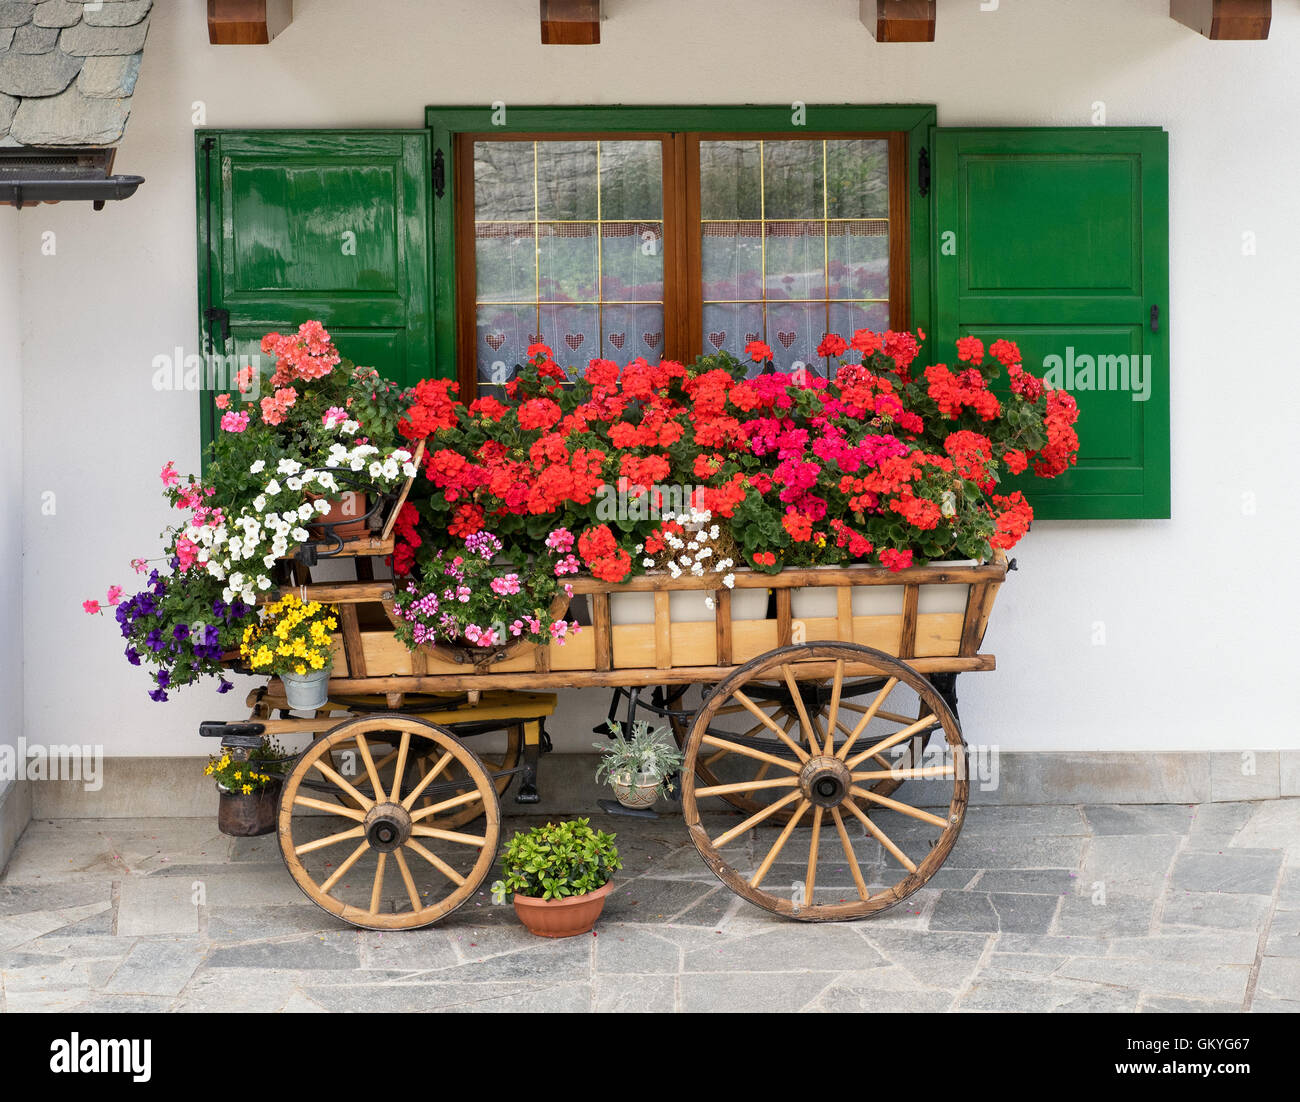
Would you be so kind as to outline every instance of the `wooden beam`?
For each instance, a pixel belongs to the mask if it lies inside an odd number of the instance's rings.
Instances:
[[[292,0],[207,0],[209,44],[220,45],[236,45],[267,44],[292,22]]]
[[[860,0],[860,18],[879,42],[933,42],[935,38],[936,14],[936,0]]]
[[[540,0],[541,44],[570,45],[592,45],[600,43],[601,0]]]
[[[1175,20],[1214,40],[1262,41],[1268,38],[1271,21],[1271,0],[1170,0],[1170,15]]]

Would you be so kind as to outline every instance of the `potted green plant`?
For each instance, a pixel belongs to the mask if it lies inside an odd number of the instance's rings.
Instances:
[[[651,729],[647,721],[633,722],[631,737],[624,737],[621,724],[610,720],[609,726],[613,735],[613,741],[592,744],[603,752],[595,775],[598,783],[607,780],[620,804],[633,810],[651,807],[661,792],[667,794],[673,791],[671,778],[680,770],[685,757],[673,742],[667,728]]]
[[[288,761],[279,745],[272,739],[264,739],[261,745],[248,752],[247,757],[237,757],[226,749],[218,756],[212,756],[203,771],[216,781],[219,794],[218,829],[225,834],[238,837],[260,836],[272,832],[275,828],[284,765]]]
[[[515,911],[529,932],[546,937],[567,937],[589,932],[598,918],[612,886],[613,872],[622,867],[614,841],[616,835],[591,828],[588,819],[582,818],[517,832],[507,845],[502,860],[503,878],[492,886],[494,900],[503,901],[506,894],[512,894]]]

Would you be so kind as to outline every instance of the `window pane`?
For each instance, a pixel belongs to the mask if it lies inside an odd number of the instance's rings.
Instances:
[[[663,354],[663,155],[660,141],[527,141],[475,142],[476,357],[480,386],[499,384],[502,361],[512,370],[537,338],[550,345],[560,363],[580,366],[600,355],[624,364],[636,356]]]
[[[888,141],[881,139],[851,141],[827,141],[827,214],[831,218],[868,219],[888,219]]]
[[[662,222],[628,221],[602,224],[602,299],[606,302],[632,302],[657,301],[662,298],[663,278],[663,259]]]
[[[761,217],[760,158],[759,143],[750,141],[707,141],[700,143],[701,203],[701,217],[706,220],[720,219],[731,220],[757,219]]]
[[[763,164],[763,209],[765,218],[822,218],[825,214],[825,197],[823,167],[823,141],[766,141],[761,143]]]
[[[700,142],[703,353],[724,349],[741,356],[748,339],[763,339],[773,350],[775,363],[784,370],[815,361],[815,349],[828,330],[850,337],[856,328],[889,326],[888,140],[742,139]]]
[[[659,141],[600,142],[600,182],[601,218],[607,220],[663,220],[662,163],[661,147]]]
[[[538,225],[538,259],[540,279],[540,301],[545,302],[591,302],[597,299],[597,283],[599,271],[599,240],[596,223],[555,223],[543,222]]]

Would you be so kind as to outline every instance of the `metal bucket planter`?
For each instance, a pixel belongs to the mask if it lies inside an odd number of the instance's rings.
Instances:
[[[262,791],[246,794],[233,792],[218,786],[219,797],[218,826],[221,833],[237,837],[249,837],[269,834],[275,830],[279,804],[281,783],[277,778]]]
[[[328,666],[320,670],[313,670],[305,674],[287,672],[280,675],[284,686],[287,703],[291,710],[302,711],[314,711],[325,706],[328,699],[328,683],[332,669]]]

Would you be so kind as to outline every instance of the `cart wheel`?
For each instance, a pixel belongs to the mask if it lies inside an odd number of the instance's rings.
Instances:
[[[289,872],[306,895],[325,910],[357,926],[374,929],[405,929],[425,926],[453,911],[477,891],[494,861],[500,833],[500,808],[492,779],[476,756],[447,730],[422,720],[388,713],[345,721],[306,749],[285,782],[279,812],[280,849]],[[370,743],[382,734],[397,740],[392,784],[385,784],[378,774]],[[466,833],[431,825],[438,815],[473,806],[478,823]],[[432,756],[436,761],[423,778],[411,784],[406,760]],[[366,778],[364,791],[335,766],[350,753],[358,760],[357,774]],[[425,794],[434,799],[426,807],[415,806]]]
[[[700,754],[695,771],[697,785],[727,788],[732,781],[766,778],[771,764],[757,764],[724,746]],[[755,683],[747,694],[752,704],[797,740],[799,719],[788,686],[780,679]],[[857,677],[844,679],[836,727],[847,736],[853,722],[870,707],[871,699],[886,679]],[[731,716],[747,729],[741,733],[747,738],[771,742],[762,748],[778,754],[788,753],[765,722],[755,722],[756,715],[737,703],[727,702],[716,711],[712,726],[725,726]],[[740,811],[751,813],[766,809],[771,801],[771,794],[735,789],[720,793],[719,797]],[[684,752],[693,721],[686,703],[690,687],[678,697],[678,711],[669,717],[671,729],[678,747]],[[824,729],[829,724],[830,686],[825,686],[816,699],[804,699],[806,711]],[[905,727],[927,714],[924,701],[917,699],[909,716],[890,710],[878,710],[874,718]],[[792,803],[771,812],[771,824],[784,825],[795,811]],[[880,795],[889,795],[902,783],[902,779],[888,779],[869,786]],[[703,706],[703,700],[692,710],[697,713]],[[914,748],[910,742],[906,754]]]
[[[690,727],[683,773],[683,814],[694,844],[714,873],[736,893],[771,912],[806,921],[851,920],[883,911],[920,889],[943,863],[959,835],[968,796],[965,745],[957,721],[932,684],[904,662],[873,649],[849,643],[827,642],[779,648],[737,669],[716,687]],[[699,799],[743,794],[759,805],[739,823],[702,825]],[[783,683],[797,719],[789,730],[751,697],[776,681]],[[747,776],[724,783],[703,783],[699,764],[721,751]],[[924,780],[936,787],[912,804],[887,795],[907,780]],[[900,686],[921,703],[919,719],[912,719],[886,707]],[[728,729],[724,721],[736,704],[761,729],[763,738]],[[940,730],[946,739],[939,764],[922,764],[927,736]],[[844,690],[855,681],[878,686],[858,695],[853,709],[845,708]]]

